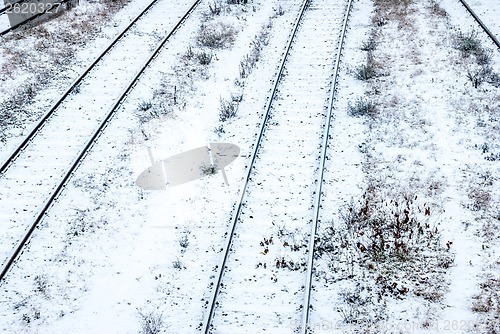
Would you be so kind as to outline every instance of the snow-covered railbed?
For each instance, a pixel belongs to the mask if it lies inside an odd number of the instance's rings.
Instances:
[[[461,30],[463,34],[468,34],[477,35],[484,42],[486,47],[497,50],[497,47],[480,26],[473,17],[462,4],[460,0],[444,0],[436,3],[443,8],[455,27]],[[498,6],[490,2],[477,0],[465,0],[466,3],[474,12],[488,29],[496,38],[498,41],[500,34],[500,23],[498,19],[500,14]],[[495,53],[499,53],[496,50]]]
[[[473,19],[457,1],[376,1],[358,1],[354,6],[364,14],[353,17],[352,24],[357,33],[352,33],[346,43],[346,53],[355,55],[345,63],[339,88],[337,116],[333,128],[321,220],[321,232],[316,246],[317,262],[311,323],[316,332],[363,333],[468,333],[498,333],[498,294],[491,291],[498,288],[499,267],[498,246],[499,199],[498,132],[499,90],[493,80],[475,81],[468,71],[487,64],[498,74],[498,59],[494,55],[483,65],[477,56],[491,44],[481,33],[469,35],[470,28],[476,27]],[[467,52],[462,43],[470,41],[476,46],[476,55]]]
[[[1,256],[4,265],[43,206],[62,180],[66,172],[78,156],[114,104],[148,58],[159,37],[170,32],[194,2],[185,0],[167,4],[161,1],[136,23],[132,33],[127,34],[120,40],[85,78],[74,92],[63,101],[55,112],[45,123],[39,132],[15,159],[0,180],[0,198],[2,203]]]
[[[101,3],[82,0],[76,8],[63,12],[49,21],[31,28],[10,33],[0,38],[0,156],[3,161],[11,152],[33,124],[45,114],[66,89],[85,69],[133,19],[138,16],[151,1],[145,0],[123,0]]]
[[[82,165],[31,241],[29,246],[2,285],[2,314],[6,315],[1,327],[11,332],[82,333],[132,333],[148,326],[156,326],[166,332],[193,333],[203,318],[212,269],[218,264],[227,221],[244,169],[245,157],[254,141],[253,136],[270,87],[261,82],[271,82],[299,3],[295,0],[279,4],[268,1],[245,6],[224,5],[230,11],[218,16],[210,14],[206,2],[203,7],[208,16],[195,14],[193,19],[211,26],[222,22],[237,29],[237,37],[233,47],[226,49],[199,49],[195,30],[173,36],[172,51],[161,54],[139,83],[93,151]],[[208,142],[224,141],[239,144],[243,156],[226,169],[230,186],[224,186],[219,175],[157,193],[141,192],[134,184],[135,177],[149,164],[146,146],[152,146],[155,158],[159,159]],[[165,83],[170,92],[177,86],[178,105],[166,116],[142,124],[134,115],[145,116],[160,107],[153,92]],[[220,98],[230,99],[232,94],[239,94],[244,98],[239,104],[237,117],[222,124],[219,120]],[[241,75],[240,61],[246,61],[264,27],[267,35],[261,38],[259,66],[250,74]],[[205,52],[213,55],[211,64],[200,65],[197,55]],[[140,111],[137,104],[151,100],[153,107],[147,111]],[[226,133],[213,132],[219,125],[224,127]],[[150,141],[144,142],[145,133]]]
[[[321,151],[321,137],[325,123],[332,72],[337,51],[338,37],[343,22],[346,6],[344,2],[318,0],[309,2],[292,45],[271,111],[243,199],[242,208],[237,215],[235,233],[226,265],[212,323],[212,331],[219,333],[252,333],[266,331],[277,333],[289,333],[295,330],[294,324],[300,321],[302,315],[304,294],[307,239],[313,214],[312,207]]]
[[[500,16],[500,9],[490,3],[484,1],[476,0],[464,0],[466,3],[474,12],[493,34],[497,39],[500,38],[500,23],[498,19]]]
[[[498,88],[487,82],[470,81],[467,70],[481,67],[475,54],[462,54],[457,45],[459,28],[467,36],[477,26],[462,7],[459,12],[446,11],[448,5],[459,1],[397,0],[355,0],[333,119],[319,235],[317,240],[310,325],[315,333],[499,333],[498,301],[500,262],[498,255],[499,190]],[[248,5],[224,4],[221,13],[213,15],[204,1],[205,15],[195,15],[196,27],[176,36],[170,52],[162,53],[125,102],[121,110],[50,212],[0,289],[0,332],[17,333],[198,333],[220,260],[231,213],[242,183],[271,84],[292,24],[302,0],[249,1]],[[213,142],[233,143],[241,147],[241,156],[226,168],[229,186],[225,185],[221,175],[214,175],[160,192],[140,191],[133,182],[151,164],[146,147],[151,147],[156,161]],[[262,230],[253,262],[257,269],[248,265],[250,281],[256,271],[273,272],[273,285],[282,283],[289,268],[276,268],[276,255],[303,258],[304,248],[294,252],[274,235],[271,245],[270,233],[276,230]],[[199,21],[212,28],[223,22],[235,36],[234,43],[222,48],[208,48],[198,45]],[[408,229],[398,230],[405,239],[388,234],[387,223],[396,222],[395,212]],[[221,104],[237,106],[234,118],[220,121]],[[281,331],[289,333],[299,324],[299,309],[293,321],[283,320]],[[303,300],[291,293],[280,293],[283,305]],[[369,245],[370,231],[387,238],[379,244]],[[375,77],[361,81],[374,73],[360,71],[362,65],[374,67]],[[476,38],[485,49],[491,47],[479,31]],[[497,73],[499,61],[494,54],[489,64]],[[151,101],[152,107],[144,112],[137,107]],[[269,177],[266,185],[270,190],[278,181]],[[306,238],[282,231],[299,242]],[[257,327],[252,322],[234,332]],[[412,210],[407,221],[404,210],[409,206]],[[304,275],[289,274],[304,282]],[[368,212],[377,225],[366,220]],[[276,327],[277,316],[268,323]],[[169,113],[156,115],[164,107]],[[263,269],[262,258],[270,261]],[[275,205],[276,215],[284,211]],[[260,303],[253,314],[260,315]],[[498,11],[497,2],[488,3]]]

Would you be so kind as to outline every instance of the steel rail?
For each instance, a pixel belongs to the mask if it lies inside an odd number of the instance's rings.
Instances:
[[[326,114],[327,119],[323,137],[320,168],[320,175],[317,184],[313,206],[314,212],[308,250],[308,256],[306,280],[304,300],[303,304],[304,308],[303,311],[300,331],[304,334],[309,333],[309,317],[312,285],[313,265],[315,242],[321,206],[322,189],[324,178],[326,161],[331,125],[331,121],[333,116],[334,104],[336,96],[337,84],[342,54],[349,16],[352,8],[352,0],[348,1],[340,38],[338,44],[337,54],[334,65],[334,74],[332,80],[328,110]]]
[[[1,32],[0,31],[0,36],[2,36],[26,24],[44,15],[50,10],[52,10],[52,8],[48,8],[50,9],[47,9],[43,12],[30,17],[23,21]],[[71,0],[64,0],[62,1],[54,3],[57,5],[60,5],[70,1]],[[21,2],[25,2],[29,0],[23,0],[25,1],[19,1]],[[6,7],[1,10],[6,10]]]
[[[472,9],[465,1],[466,0],[460,0],[461,3],[474,18],[481,27],[492,40],[497,47],[498,50],[500,50],[500,43],[498,39],[496,37],[487,27],[478,16]]]
[[[153,52],[149,58],[134,77],[113,106],[85,146],[65,174],[61,182],[49,198],[24,237],[7,263],[0,274],[0,281],[3,279],[22,251],[24,247],[28,242],[36,228],[46,215],[57,198],[62,192],[77,169],[102,134],[109,123],[118,110],[122,103],[136,84],[141,76],[157,56],[171,36],[175,34],[180,27],[202,0],[196,0],[194,3],[173,28],[163,39]]]
[[[148,6],[143,9],[135,19],[128,24],[122,31],[106,48],[84,71],[66,90],[59,99],[31,130],[21,143],[0,167],[0,178],[2,176],[19,155],[27,146],[43,127],[47,121],[54,113],[57,109],[68,96],[74,88],[78,86],[84,79],[105,56],[113,48],[138,20],[146,14],[152,6],[156,4],[159,0],[153,0]]]
[[[272,92],[267,104],[266,109],[256,142],[253,145],[252,157],[248,167],[245,182],[242,188],[240,197],[230,224],[229,233],[226,233],[227,239],[222,264],[217,267],[217,281],[212,291],[210,299],[207,303],[211,303],[204,319],[202,326],[202,332],[206,334],[210,333],[211,325],[217,303],[217,297],[219,292],[226,266],[235,230],[243,205],[245,196],[257,156],[258,151],[260,147],[269,118],[274,100],[278,91],[278,87],[284,72],[286,63],[301,21],[308,4],[311,0],[304,0],[298,16],[295,21],[291,36],[286,47],[282,61],[279,67],[279,71],[274,81]]]

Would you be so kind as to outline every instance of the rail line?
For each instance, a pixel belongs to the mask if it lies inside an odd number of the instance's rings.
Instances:
[[[479,17],[466,2],[465,0],[459,0],[460,2],[466,9],[480,26],[490,38],[497,47],[497,48],[500,52],[500,42],[496,37],[487,27]]]
[[[307,333],[312,285],[314,243],[321,203],[323,175],[339,67],[347,24],[352,5],[352,0],[336,2],[325,0],[305,0],[294,24],[254,146],[239,200],[235,206],[226,240],[222,261],[213,277],[211,296],[206,302],[207,309],[202,326],[202,332],[260,332],[264,331],[289,332],[291,323],[295,332]],[[299,234],[309,234],[309,241],[299,242]],[[265,186],[271,182],[276,185],[273,190]],[[276,321],[282,325],[272,328]]]
[[[132,26],[141,31],[135,24],[156,1],[154,0],[126,29],[70,87],[63,96],[35,127],[20,146],[2,167],[0,182],[0,195],[2,214],[0,253],[2,257],[2,270],[0,274],[0,281],[4,278],[30,239],[34,231],[43,219],[78,167],[103,132],[118,109],[144,72],[156,57],[173,34],[177,32],[181,26],[202,0],[193,1],[183,0],[174,12],[172,5],[167,9],[171,16],[165,17],[163,12],[156,14],[156,26],[150,17],[141,30],[152,31],[171,21],[170,29],[152,52],[147,51],[148,39],[140,40],[142,36],[149,36],[143,32],[138,36],[131,34],[131,38],[125,46],[133,49],[119,50],[112,56],[108,53],[125,34]],[[122,64],[133,51],[142,56],[120,68],[122,73],[91,71],[98,67],[107,65],[100,60],[115,63],[121,60]],[[104,80],[102,75],[115,77],[112,82]],[[69,96],[78,84],[79,92]],[[145,48],[142,55],[136,48]],[[105,109],[107,102],[111,102],[111,107]],[[131,71],[137,69],[136,75]]]
[[[103,59],[122,39],[126,33],[130,31],[135,25],[159,0],[153,0],[149,5],[144,8],[121,32],[96,58],[82,73],[66,90],[59,98],[49,110],[37,123],[9,157],[0,167],[0,176],[4,174],[5,172],[20,154],[27,146],[37,134],[41,130],[48,120],[65,100],[81,83],[89,74]]]

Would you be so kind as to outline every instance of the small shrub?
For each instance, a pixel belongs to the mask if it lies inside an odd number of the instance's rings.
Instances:
[[[202,53],[197,54],[197,58],[200,64],[203,65],[207,65],[211,63],[212,59],[212,54],[204,52],[200,52]]]
[[[248,0],[227,0],[227,4],[248,4]]]
[[[368,296],[363,298],[361,288],[358,284],[354,290],[349,291],[347,290],[343,290],[339,292],[339,296],[345,306],[340,310],[344,323],[356,323],[360,324],[363,322],[359,320],[372,320],[366,317],[369,316],[364,312],[366,304],[372,304],[371,298]]]
[[[212,164],[208,164],[210,165],[204,165],[200,166],[200,169],[203,175],[213,175],[217,173],[217,166]]]
[[[225,131],[223,124],[222,126],[222,124],[220,125],[214,129],[214,131],[219,137],[226,132]]]
[[[183,248],[185,249],[186,248],[189,246],[189,240],[188,236],[189,236],[190,232],[189,230],[185,230],[182,234],[182,235],[179,239],[179,245]]]
[[[277,16],[281,16],[285,14],[285,12],[281,5],[279,5],[277,9],[275,9],[276,14]]]
[[[469,189],[468,196],[472,203],[466,206],[471,210],[474,211],[486,210],[490,205],[491,199],[491,195],[487,188],[481,187],[471,187],[473,188]]]
[[[359,80],[366,81],[371,79],[377,76],[377,73],[374,66],[370,64],[366,65],[362,65],[355,68],[354,74],[355,78]]]
[[[493,86],[497,88],[500,88],[500,75],[497,73],[491,73],[491,75],[489,77],[487,82]]]
[[[152,103],[149,101],[143,101],[138,104],[138,110],[141,111],[147,111],[152,108]]]
[[[381,202],[374,201],[365,194],[363,201],[359,207],[352,203],[339,213],[350,235],[354,236],[355,248],[359,253],[367,256],[373,262],[394,261],[407,261],[411,259],[424,248],[427,248],[434,244],[439,243],[439,232],[426,221],[420,221],[418,211],[421,210],[413,205],[413,199],[407,197]],[[430,208],[425,208],[425,216],[430,216]]]
[[[231,94],[231,99],[233,102],[240,103],[243,99],[243,94]]]
[[[76,237],[77,236],[82,235],[86,232],[93,232],[95,229],[94,221],[90,214],[92,212],[88,208],[84,210],[75,207],[75,217],[73,221],[69,226],[68,235],[72,237]]]
[[[163,323],[162,315],[157,315],[152,313],[144,314],[140,313],[142,330],[139,332],[142,334],[158,334],[160,333],[162,329]]]
[[[461,32],[455,37],[454,44],[454,48],[460,51],[463,57],[468,57],[471,55],[476,54],[482,52],[481,44],[477,36],[477,32],[472,31],[468,34],[464,34]]]
[[[184,55],[183,58],[190,60],[191,59],[195,56],[195,54],[192,47],[193,46],[189,46]]]
[[[487,66],[480,66],[479,68],[469,69],[467,72],[467,77],[470,81],[473,87],[477,89],[479,87],[480,87],[483,82],[488,82],[493,72],[491,67]]]
[[[32,83],[30,83],[23,88],[22,95],[26,101],[32,102],[34,98],[36,95],[36,91],[37,89],[36,84]]]
[[[173,264],[173,268],[181,270],[182,268],[183,270],[183,265],[181,261],[179,259],[175,259],[177,260],[173,261],[172,266]]]
[[[25,323],[29,324],[31,321],[31,319],[28,314],[24,314],[22,315],[22,319]]]
[[[46,275],[36,275],[34,279],[34,283],[35,287],[34,288],[34,292],[39,293],[41,293],[44,297],[48,298],[49,296],[49,286],[48,281]]]
[[[213,3],[209,3],[209,9],[212,15],[217,16],[215,15],[220,15],[222,11],[222,5],[220,1],[213,1]]]
[[[348,103],[347,111],[350,116],[358,117],[363,116],[372,116],[376,114],[376,107],[375,103],[370,100],[369,100],[362,98],[358,98],[354,104]]]
[[[377,42],[376,42],[374,37],[370,37],[367,41],[363,42],[360,49],[363,51],[373,51],[375,50],[377,46]]]
[[[71,93],[75,95],[79,94],[81,90],[81,83],[78,83],[73,89]]]
[[[492,153],[484,158],[488,161],[500,161],[500,152],[496,153]]]
[[[483,66],[491,64],[492,59],[493,55],[493,51],[490,49],[482,48],[477,52],[475,53],[476,61],[477,64]]]
[[[201,25],[199,33],[197,37],[198,43],[203,46],[213,48],[224,48],[229,46],[233,43],[235,39],[236,31],[231,25],[220,22],[215,22],[213,23],[206,23]]]
[[[486,313],[490,311],[493,307],[493,302],[491,296],[477,296],[476,301],[474,301],[472,307],[472,311],[476,313]]]
[[[221,98],[220,103],[220,108],[219,119],[221,122],[225,122],[230,119],[235,117],[237,113],[237,103],[231,101],[227,101]]]

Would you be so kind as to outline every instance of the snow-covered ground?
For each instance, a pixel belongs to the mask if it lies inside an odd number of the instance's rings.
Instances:
[[[321,215],[322,227],[318,245],[311,323],[317,333],[359,332],[500,333],[499,320],[500,260],[498,250],[500,215],[499,142],[500,88],[484,81],[475,89],[466,73],[478,68],[476,56],[465,57],[456,48],[459,29],[466,35],[474,25],[453,1],[406,0],[395,5],[388,0],[355,0],[338,90]],[[301,2],[297,0],[252,1],[247,5],[225,5],[222,14],[212,16],[206,0],[144,76],[33,237],[32,242],[0,286],[0,329],[6,333],[149,333],[161,333],[195,333],[202,320],[215,266],[221,263],[221,249],[235,200],[241,187],[249,154],[278,64]],[[405,206],[410,199],[411,217],[421,221],[428,247],[415,248],[410,259],[372,258],[355,243],[367,240],[360,234],[347,235],[346,205],[368,202],[366,212],[390,215],[396,201]],[[229,142],[241,147],[241,156],[227,167],[228,187],[219,174],[157,192],[143,191],[135,186],[135,178],[150,165],[147,147],[151,147],[156,161],[211,142]],[[79,45],[74,62],[63,66],[63,72],[44,85],[46,90],[24,107],[34,112],[22,119],[33,122],[57,95],[58,87],[64,87],[106,42],[143,3],[136,1],[129,3],[130,10],[118,12],[87,46]],[[216,27],[223,22],[235,38],[222,48],[211,48],[198,43],[200,22]],[[25,80],[33,80],[29,66],[1,73],[0,98],[6,102]],[[28,36],[24,39],[0,39],[1,61],[11,51],[42,40],[41,36]],[[236,117],[220,122],[220,100],[240,100]],[[14,146],[22,129],[18,124],[8,126],[1,157]],[[240,63],[248,60],[258,40],[265,41],[259,50],[259,59],[249,74],[242,75]],[[373,65],[378,75],[364,82],[354,77],[360,65]],[[352,116],[360,96],[375,106],[365,115]],[[495,50],[489,63],[494,73],[500,72],[500,56]],[[258,269],[271,276],[287,269],[271,265]],[[281,320],[282,332],[292,332],[297,323]],[[372,37],[376,43],[371,52],[359,49]],[[500,9],[499,4],[490,2],[484,13]],[[492,47],[480,32],[477,37],[485,47]],[[429,237],[436,226],[441,243]],[[201,54],[211,58],[209,65],[200,64]],[[262,236],[268,238],[280,231],[262,231]],[[143,102],[151,102],[152,108],[140,111]],[[263,254],[255,254],[255,265],[262,261]],[[58,28],[54,22],[48,22],[48,29]],[[157,110],[169,111],[155,118]],[[256,328],[247,323],[245,330]]]

